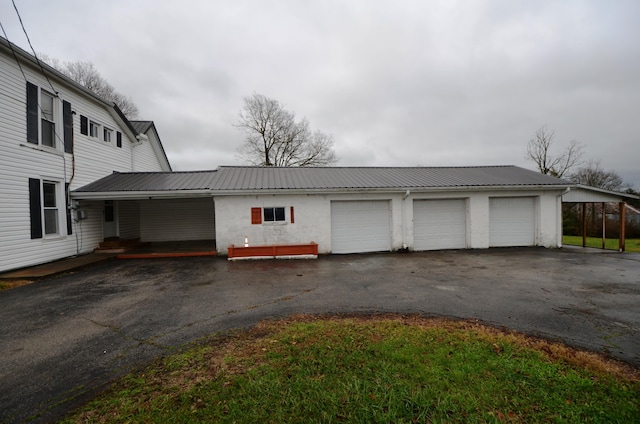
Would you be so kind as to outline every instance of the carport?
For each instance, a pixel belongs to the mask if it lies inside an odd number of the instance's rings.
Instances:
[[[141,243],[147,244],[152,243],[161,250],[173,249],[179,252],[191,249],[192,245],[203,251],[215,251],[215,214],[214,201],[209,188],[215,171],[200,172],[146,173],[116,173],[81,188],[70,193],[75,205],[79,210],[92,207],[93,214],[102,209],[102,234],[93,236],[86,235],[86,242],[94,244],[100,243],[102,248],[119,250],[117,249]]]
[[[582,246],[587,247],[587,204],[592,204],[594,212],[599,207],[601,218],[601,227],[602,249],[605,248],[607,217],[607,206],[613,204],[617,204],[619,240],[618,251],[625,252],[626,221],[627,199],[638,199],[638,196],[631,194],[618,192],[581,185],[580,184],[573,187],[566,193],[562,195],[562,200],[563,204],[580,204],[580,226],[582,237]]]

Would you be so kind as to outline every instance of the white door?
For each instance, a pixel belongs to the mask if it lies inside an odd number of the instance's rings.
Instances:
[[[460,249],[466,248],[466,201],[462,199],[443,199],[441,200],[415,200],[413,204],[413,231],[414,237],[413,250],[421,250]]]
[[[490,247],[535,246],[535,198],[531,197],[520,197],[510,198],[490,198],[489,202],[490,208],[489,215],[490,219],[489,240]]]
[[[331,223],[332,253],[353,253],[387,251],[391,250],[390,223],[390,201],[331,201]]]
[[[118,237],[117,216],[117,204],[113,201],[104,201],[103,222],[103,239]]]

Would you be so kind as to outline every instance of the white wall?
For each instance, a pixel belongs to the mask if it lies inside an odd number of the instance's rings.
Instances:
[[[137,172],[160,171],[170,171],[170,168],[164,164],[164,156],[160,150],[160,139],[153,126],[146,134],[146,138],[141,138],[139,142],[134,144],[132,148],[133,160],[132,171]]]
[[[404,199],[406,192],[373,194],[325,194],[216,196],[215,201],[217,250],[222,255],[227,254],[228,245],[242,246],[246,235],[250,245],[299,243],[317,242],[319,246],[319,252],[325,254],[331,252],[331,200],[391,200],[391,243],[394,250],[407,246],[411,248],[413,244],[413,200],[422,199],[444,199],[448,198],[467,199],[467,247],[472,248],[489,248],[489,197],[518,196],[536,197],[536,245],[548,247],[560,247],[558,232],[561,227],[558,197],[560,191],[541,192],[537,191],[489,191],[434,193],[420,192],[412,193]],[[286,223],[273,223],[251,224],[251,207],[285,207]],[[290,222],[290,206],[294,207],[295,224]]]
[[[104,105],[90,96],[51,76],[50,79],[60,98],[56,100],[56,149],[28,143],[26,132],[26,82],[12,55],[1,48],[0,53],[0,250],[0,271],[33,265],[92,251],[102,239],[102,202],[92,203],[83,202],[90,218],[80,223],[73,223],[73,235],[67,235],[66,226],[64,184],[71,182],[70,190],[76,189],[116,171],[127,172],[132,170],[132,145],[125,128],[121,128],[118,122]],[[31,240],[30,235],[30,220],[28,178],[52,181],[58,183],[59,234]],[[73,118],[74,134],[74,155],[63,152],[62,100],[69,101],[75,114]],[[103,142],[101,133],[99,139],[80,134],[80,118],[81,114],[113,130],[111,143]],[[21,62],[27,80],[49,92],[53,91],[40,71],[25,61]],[[148,170],[163,170],[155,155],[149,161],[149,155],[143,153],[143,169]],[[116,147],[116,131],[122,132],[122,148]]]

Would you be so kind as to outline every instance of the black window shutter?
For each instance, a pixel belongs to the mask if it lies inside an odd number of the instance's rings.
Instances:
[[[26,118],[27,122],[27,142],[35,144],[38,144],[38,130],[39,124],[38,101],[38,87],[31,83],[27,82],[27,114]]]
[[[122,136],[121,132],[116,132],[117,143],[117,147],[121,148],[122,146]]]
[[[30,217],[31,239],[35,239],[42,238],[43,231],[42,230],[42,213],[40,191],[40,180],[38,179],[29,178],[29,195],[30,213]]]
[[[64,151],[67,153],[73,153],[73,118],[71,104],[67,101],[63,101],[63,116],[64,138]]]
[[[80,115],[80,128],[81,134],[86,135],[88,135],[88,118],[85,116]]]
[[[72,235],[72,217],[70,205],[69,200],[69,183],[65,183],[65,196],[66,210],[67,232],[68,235]]]

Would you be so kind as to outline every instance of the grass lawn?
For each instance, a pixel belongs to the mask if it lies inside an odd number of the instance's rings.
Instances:
[[[625,250],[629,252],[640,252],[640,239],[625,239]],[[563,238],[563,244],[578,246],[582,246],[582,236],[565,236]],[[602,248],[602,239],[594,237],[587,237],[587,247]],[[617,239],[605,239],[605,249],[618,250],[619,246],[619,240]]]
[[[393,315],[340,318],[297,316],[278,321],[265,321],[248,331],[214,338],[188,350],[160,360],[143,371],[129,375],[114,384],[111,390],[63,422],[159,422],[316,423],[347,422],[363,423],[462,422],[636,422],[640,416],[640,379],[637,371],[590,353],[576,351],[560,345],[482,326],[478,323]]]

